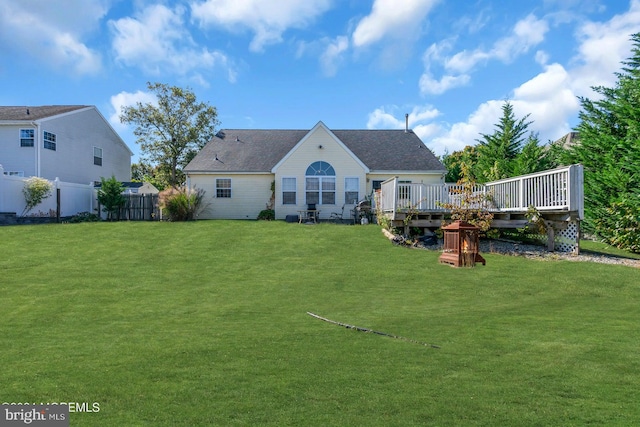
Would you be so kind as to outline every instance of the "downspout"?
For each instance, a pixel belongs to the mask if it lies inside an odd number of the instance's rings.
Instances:
[[[30,124],[36,128],[34,137],[35,153],[35,176],[41,177],[41,167],[40,134],[40,123],[34,121]]]

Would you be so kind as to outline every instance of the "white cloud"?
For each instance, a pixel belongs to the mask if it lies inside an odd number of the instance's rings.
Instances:
[[[330,41],[328,45],[320,57],[320,61],[323,71],[326,76],[334,76],[337,72],[338,65],[343,61],[343,56],[349,46],[349,39],[345,36],[339,36],[335,39]]]
[[[257,52],[262,52],[266,46],[281,42],[283,33],[290,28],[304,28],[318,16],[328,10],[331,5],[332,0],[279,0],[275,2],[260,0],[206,0],[201,2],[195,1],[191,3],[192,16],[204,26],[220,26],[232,32],[240,32],[248,29],[254,33],[254,37],[250,44],[250,50]]]
[[[472,113],[466,122],[461,122],[453,124],[450,128],[443,127],[443,132],[429,141],[425,141],[430,149],[437,155],[441,155],[447,152],[451,153],[455,151],[463,149],[466,145],[476,145],[476,141],[480,136],[481,133],[487,134],[492,132],[494,124],[502,114],[501,109],[504,101],[491,100],[480,105],[477,110]]]
[[[465,74],[456,76],[448,75],[443,76],[438,80],[434,79],[429,73],[423,73],[419,81],[419,86],[421,94],[441,94],[453,88],[466,85],[470,82],[470,76]]]
[[[536,52],[535,56],[535,60],[538,64],[543,65],[547,64],[549,60],[549,55],[545,52],[541,50],[540,50]]]
[[[428,13],[439,0],[405,0],[401,1],[393,0],[375,0],[373,5],[371,14],[363,18],[358,24],[352,36],[354,47],[363,47],[378,42],[383,39],[390,36],[394,38],[405,38],[416,34],[417,30]]]
[[[109,121],[115,130],[122,131],[128,129],[128,125],[121,123],[120,118],[123,107],[131,106],[135,106],[139,103],[144,104],[149,104],[157,105],[157,99],[154,93],[144,92],[139,90],[134,93],[124,91],[110,97],[110,101],[113,112],[109,117]]]
[[[548,23],[544,20],[538,19],[533,15],[529,15],[525,18],[517,22],[513,30],[513,34],[497,41],[494,46],[488,54],[489,57],[498,59],[506,63],[510,62],[516,57],[526,52],[543,41],[545,35],[549,29]]]
[[[636,33],[640,27],[640,0],[631,0],[629,9],[626,13],[614,16],[611,20],[603,23],[593,22],[586,22],[577,30],[577,37],[580,42],[577,56],[572,60],[576,66],[572,71],[573,89],[577,95],[590,97],[593,93],[590,88],[597,85],[612,86],[618,78],[613,74],[622,68],[621,62],[626,60],[630,55],[630,35]]]
[[[395,117],[395,113],[399,112],[400,108],[395,105],[390,107],[381,107],[374,110],[369,116],[367,124],[367,129],[403,129],[406,124],[406,120],[404,114],[399,119]],[[441,114],[439,111],[431,106],[414,106],[409,113],[408,122],[410,128],[424,126],[423,122],[432,120]]]
[[[150,74],[157,75],[167,72],[183,75],[193,74],[190,79],[206,84],[199,71],[219,68],[225,70],[229,81],[235,82],[237,73],[228,57],[220,51],[211,51],[206,48],[198,48],[185,27],[183,16],[186,10],[178,5],[174,10],[163,5],[155,4],[144,9],[135,17],[128,17],[109,22],[113,35],[113,48],[115,52],[116,59],[127,66],[136,66]]]
[[[541,20],[532,15],[528,16],[516,23],[510,35],[496,41],[491,49],[487,51],[481,49],[477,49],[473,51],[461,51],[445,61],[445,67],[449,72],[466,73],[470,72],[479,63],[494,59],[500,60],[505,63],[511,62],[516,57],[527,52],[533,47],[540,43],[544,40],[544,36],[549,29],[548,24],[545,20]]]
[[[446,57],[446,53],[451,50],[455,39],[447,39],[438,43],[434,43],[424,52],[423,59],[425,70],[419,80],[420,94],[442,94],[450,89],[468,84],[470,76],[466,74],[454,75],[443,75],[440,79],[436,79],[430,71],[432,64],[436,63],[443,62]]]
[[[30,0],[8,0],[0,3],[0,47],[4,46],[22,54],[26,54],[45,64],[59,69],[70,70],[77,74],[95,74],[101,70],[101,55],[83,42],[83,37],[99,28],[99,23],[108,10],[107,0],[70,0],[63,2],[46,2]]]
[[[467,85],[471,79],[470,74],[479,63],[495,59],[507,63],[512,61],[516,57],[527,52],[534,46],[542,42],[549,28],[547,21],[538,19],[533,15],[528,15],[527,17],[517,22],[509,36],[497,40],[490,50],[476,49],[471,51],[463,50],[447,58],[446,53],[453,48],[454,39],[446,39],[439,43],[432,44],[424,53],[425,70],[419,80],[419,86],[421,94],[441,94],[455,87]],[[446,73],[439,79],[433,76],[431,69],[433,65],[441,62]],[[538,55],[539,59],[544,59]]]
[[[529,127],[529,131],[538,132],[541,143],[546,143],[550,140],[555,140],[572,129],[567,119],[576,115],[579,109],[579,105],[575,95],[571,90],[571,77],[561,64],[550,64],[544,71],[515,89],[512,97],[509,101],[513,106],[515,118],[519,120],[529,114],[527,121],[533,122]],[[495,126],[503,115],[504,100],[490,100],[480,105],[468,118],[466,122],[456,123],[447,128],[443,127],[443,132],[427,142],[429,147],[438,155],[463,149],[466,145],[476,145],[482,134],[492,134],[495,130]]]
[[[479,50],[469,52],[469,51],[464,50],[457,53],[444,62],[445,69],[451,72],[467,73],[473,70],[477,63],[489,60],[491,57],[489,53]]]

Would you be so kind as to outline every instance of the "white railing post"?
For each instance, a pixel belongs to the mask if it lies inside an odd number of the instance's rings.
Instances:
[[[519,200],[518,207],[523,210],[525,201],[524,200],[524,193],[525,195],[524,188],[524,180],[525,179],[521,178],[517,181],[516,181],[518,188],[518,196]]]
[[[0,212],[3,212],[5,203],[4,199],[5,195],[4,182],[4,170],[2,165],[0,163]]]
[[[392,214],[392,218],[395,218],[396,214],[397,206],[398,184],[398,177],[394,177],[393,180],[393,194],[392,201],[393,205]]]

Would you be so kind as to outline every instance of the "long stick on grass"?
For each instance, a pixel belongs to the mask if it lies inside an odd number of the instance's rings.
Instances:
[[[383,332],[377,331],[367,328],[352,325],[344,323],[331,320],[320,316],[310,312],[307,312],[307,314],[313,317],[323,321],[347,328],[348,329],[353,329],[360,332],[372,333],[392,338],[397,339],[435,348],[441,348],[438,346],[433,344],[427,343],[422,342],[407,338]]]

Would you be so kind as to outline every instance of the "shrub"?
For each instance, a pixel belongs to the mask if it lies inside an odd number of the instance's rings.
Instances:
[[[640,253],[640,204],[634,198],[630,197],[613,203],[603,211],[606,213],[593,220],[596,233],[604,242],[617,248],[637,253]]]
[[[35,207],[52,194],[53,186],[51,182],[43,178],[36,177],[32,177],[26,180],[23,190],[23,194],[25,197],[26,206],[21,215],[24,216]]]
[[[80,212],[69,219],[69,223],[95,222],[97,222],[101,220],[99,216],[93,213],[87,212]]]
[[[189,189],[182,187],[180,188],[169,188],[159,193],[160,206],[170,221],[184,221],[193,220],[200,211],[205,191],[201,189]]]
[[[117,219],[121,207],[126,203],[126,199],[122,194],[124,188],[120,182],[116,180],[115,175],[106,180],[103,176],[101,179],[101,187],[98,193],[98,201],[103,207],[103,211],[107,212],[107,219],[112,220]]]
[[[460,188],[456,189],[455,192],[459,199],[459,203],[438,203],[438,205],[451,211],[451,221],[460,220],[469,223],[479,228],[481,235],[487,235],[493,219],[493,214],[487,209],[491,202],[492,196],[484,193],[476,191],[476,184],[472,177],[469,166],[464,162],[460,163],[461,173],[461,177],[457,184]]]
[[[257,219],[260,220],[266,220],[268,221],[275,220],[275,211],[272,209],[265,209],[260,212]]]

